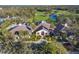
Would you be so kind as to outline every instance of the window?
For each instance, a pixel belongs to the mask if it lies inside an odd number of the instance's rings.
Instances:
[[[44,31],[43,32],[42,30],[41,35],[44,35]]]
[[[37,34],[39,34],[38,32]]]
[[[46,35],[48,34],[46,33],[45,33]]]
[[[19,35],[19,32],[17,31],[16,30],[15,35]]]

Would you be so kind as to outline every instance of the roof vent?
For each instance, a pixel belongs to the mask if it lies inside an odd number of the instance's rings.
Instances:
[[[46,23],[46,21],[42,21],[42,23]]]
[[[17,25],[22,26],[21,22],[20,24]]]

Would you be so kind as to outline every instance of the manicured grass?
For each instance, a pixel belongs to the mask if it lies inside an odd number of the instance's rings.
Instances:
[[[37,21],[41,21],[46,20],[50,17],[49,16],[48,14],[45,14],[45,12],[36,12],[35,17],[36,22]]]

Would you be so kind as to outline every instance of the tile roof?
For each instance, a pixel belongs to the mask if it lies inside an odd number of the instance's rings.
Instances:
[[[13,28],[10,30],[10,32],[15,33],[17,31],[22,31],[20,30],[31,32],[31,29],[27,26],[24,24],[18,24],[20,25],[16,25],[18,26]]]
[[[33,32],[37,30],[39,27],[43,27],[47,29],[50,29],[50,25],[52,25],[46,22],[41,21],[43,22],[41,23],[37,26],[36,27],[33,31]]]

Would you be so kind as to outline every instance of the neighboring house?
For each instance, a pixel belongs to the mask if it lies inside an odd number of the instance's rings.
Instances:
[[[4,19],[2,18],[0,18],[0,23],[1,25],[4,21]]]
[[[4,18],[0,18],[0,24],[0,28],[2,28],[2,25],[1,25],[4,21]]]
[[[54,36],[52,35],[56,36],[59,35],[59,31],[62,31],[64,27],[63,25],[59,23],[60,24],[55,25],[57,26],[52,30],[50,30],[50,36]]]
[[[13,34],[18,34],[20,30],[21,31],[22,30],[23,31],[27,31],[30,35],[32,32],[32,31],[31,27],[24,24],[20,24],[22,23],[18,24],[15,24],[9,27],[8,28],[9,31]]]
[[[44,21],[42,21],[33,31],[34,34],[35,32],[38,37],[38,35],[42,37],[43,37],[47,35],[49,35],[50,24]]]
[[[67,36],[74,36],[74,32],[70,31],[67,31]]]
[[[66,24],[64,24],[58,23],[54,29],[52,30],[50,30],[50,35],[52,36],[53,35],[58,36],[59,34],[59,32],[66,33],[68,31],[69,27],[66,22]]]

